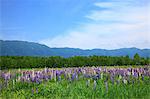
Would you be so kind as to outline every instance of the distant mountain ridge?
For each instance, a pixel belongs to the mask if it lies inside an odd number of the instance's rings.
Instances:
[[[32,42],[22,41],[14,41],[16,40],[8,41],[0,40],[0,56],[60,56],[64,57],[79,56],[87,56],[91,55],[106,56],[123,56],[130,55],[128,56],[133,57],[135,53],[137,53],[142,57],[150,57],[150,49],[146,49],[130,48],[123,48],[111,50],[101,49],[83,50],[84,49],[74,48],[51,48],[45,45]]]

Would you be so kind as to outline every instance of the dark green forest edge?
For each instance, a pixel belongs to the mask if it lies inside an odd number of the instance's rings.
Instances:
[[[94,56],[77,56],[66,58],[58,56],[45,57],[41,57],[25,56],[0,56],[0,69],[6,69],[29,68],[42,68],[46,67],[53,68],[70,67],[76,67],[93,66],[120,66],[137,65],[149,65],[150,63],[150,59],[149,57],[145,58],[141,57],[136,53],[133,58],[131,58],[128,56]]]

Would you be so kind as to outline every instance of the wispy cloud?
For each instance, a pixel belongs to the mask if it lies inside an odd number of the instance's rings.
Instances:
[[[77,28],[69,30],[65,33],[63,35],[59,35],[54,38],[48,38],[40,41],[40,43],[42,43],[46,44],[51,47],[71,47],[87,49],[98,48],[114,49],[116,48],[129,47],[148,48],[150,45],[150,39],[149,41],[150,35],[150,14],[148,14],[148,10],[150,9],[149,5],[150,3],[145,0],[126,0],[122,1],[118,0],[109,0],[111,1],[103,2],[97,2],[93,4],[96,7],[100,9],[98,10],[93,10],[91,9],[87,15],[86,14],[85,19],[89,20],[91,20],[86,23],[79,24],[79,26],[77,26]]]

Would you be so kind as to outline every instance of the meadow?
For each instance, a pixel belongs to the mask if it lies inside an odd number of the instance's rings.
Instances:
[[[149,99],[150,97],[150,70],[149,66],[136,66],[132,67],[132,66],[128,67],[124,66],[119,67],[110,67],[104,66],[100,67],[96,67],[92,66],[94,67],[85,67],[57,68],[47,68],[33,69],[29,69],[1,70],[0,73],[0,98],[3,99]]]

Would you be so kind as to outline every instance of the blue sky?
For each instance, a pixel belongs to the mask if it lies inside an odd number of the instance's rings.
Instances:
[[[1,16],[0,31],[1,29],[0,39],[7,40],[16,40],[31,41],[40,43],[48,45],[50,47],[69,47],[87,49],[100,48],[109,49],[113,49],[127,47],[150,48],[150,14],[147,12],[150,11],[150,0],[1,0]]]

